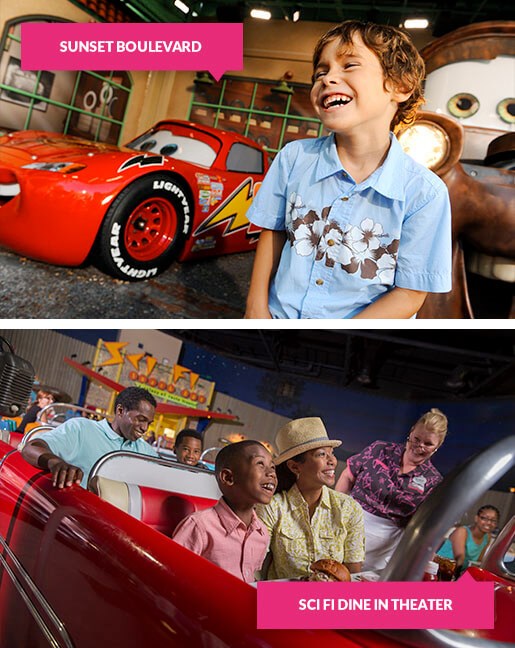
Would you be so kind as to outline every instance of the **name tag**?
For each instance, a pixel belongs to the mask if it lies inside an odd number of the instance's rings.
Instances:
[[[408,487],[421,493],[424,493],[425,487],[427,480],[424,476],[414,476],[408,485]]]

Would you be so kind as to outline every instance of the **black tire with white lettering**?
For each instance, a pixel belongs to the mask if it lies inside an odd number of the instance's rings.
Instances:
[[[182,249],[186,238],[191,228],[192,211],[190,199],[184,187],[177,179],[164,174],[152,174],[137,179],[120,193],[109,207],[98,234],[95,246],[96,259],[100,268],[115,277],[130,281],[138,281],[154,277],[166,270]]]

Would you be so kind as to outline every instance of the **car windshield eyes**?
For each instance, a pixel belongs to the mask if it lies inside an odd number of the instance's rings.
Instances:
[[[150,151],[155,147],[157,143],[155,139],[151,139],[144,142],[139,146],[139,150],[144,151]]]
[[[145,141],[135,147],[138,150],[145,152],[155,152],[157,148],[158,144],[156,139],[152,138]],[[170,143],[165,145],[160,148],[159,153],[166,156],[173,156],[178,150],[178,144],[174,143]]]
[[[173,144],[169,144],[164,146],[160,149],[160,154],[167,156],[171,156],[176,153],[178,149],[178,145],[174,143]]]

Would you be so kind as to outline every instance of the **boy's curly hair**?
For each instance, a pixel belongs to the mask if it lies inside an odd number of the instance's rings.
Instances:
[[[324,47],[335,39],[339,39],[342,46],[351,45],[355,34],[360,35],[366,47],[375,53],[381,64],[385,76],[384,87],[389,81],[395,88],[412,93],[409,98],[398,105],[398,109],[390,125],[391,131],[401,124],[408,125],[414,121],[417,110],[424,102],[422,95],[422,84],[425,74],[425,63],[407,33],[398,28],[353,20],[348,20],[332,28],[321,37],[315,47],[313,55],[313,69],[317,69]]]

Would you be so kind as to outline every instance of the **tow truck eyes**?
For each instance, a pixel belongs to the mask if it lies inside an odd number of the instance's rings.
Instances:
[[[462,119],[468,118],[476,114],[480,106],[479,100],[474,95],[467,93],[459,93],[450,98],[447,104],[447,108],[450,114],[457,118]]]
[[[447,110],[453,116],[459,119],[463,119],[470,118],[478,112],[480,105],[479,100],[473,95],[469,93],[459,93],[450,98],[447,104]],[[515,124],[515,98],[511,97],[504,99],[497,104],[496,111],[500,118],[506,123],[511,124]]]
[[[515,124],[515,98],[511,98],[507,98],[501,101],[497,105],[496,110],[500,118],[505,122],[509,124]]]

